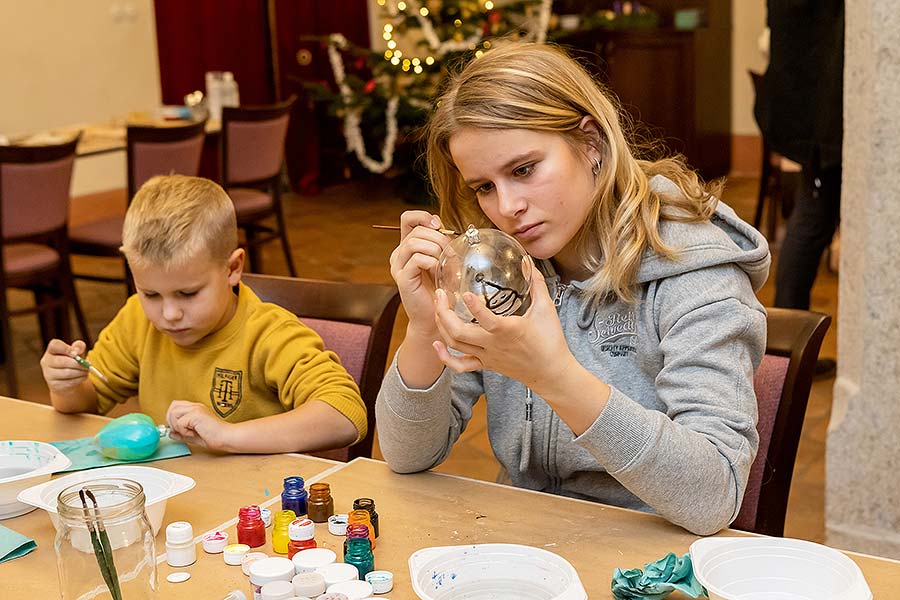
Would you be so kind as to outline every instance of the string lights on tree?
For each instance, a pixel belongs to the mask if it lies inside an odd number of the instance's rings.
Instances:
[[[392,166],[398,133],[398,111],[417,112],[421,122],[430,108],[430,99],[440,79],[447,59],[469,52],[476,58],[491,47],[491,38],[517,31],[521,38],[541,42],[545,41],[551,14],[552,0],[520,0],[499,4],[493,0],[426,0],[423,4],[417,0],[374,0],[385,16],[382,32],[385,48],[372,55],[381,59],[382,68],[372,64],[373,78],[356,90],[348,81],[343,54],[351,48],[343,34],[333,34],[328,37],[328,57],[338,89],[344,135],[348,152],[353,152],[361,164],[372,173],[384,173]],[[361,102],[360,94],[377,94],[384,95],[384,138],[381,149],[381,161],[368,156],[363,135],[364,108],[373,106],[372,102]],[[401,43],[410,44],[416,30],[420,33],[422,52],[401,48]]]

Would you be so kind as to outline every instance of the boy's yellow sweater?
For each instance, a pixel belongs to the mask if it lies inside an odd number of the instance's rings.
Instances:
[[[142,411],[163,424],[170,401],[181,400],[206,403],[222,418],[230,422],[240,422],[289,411],[313,399],[326,402],[351,420],[359,431],[357,441],[367,433],[366,409],[356,384],[333,352],[324,350],[322,339],[292,313],[276,305],[262,302],[250,288],[240,283],[237,308],[233,318],[223,327],[190,347],[177,346],[169,336],[157,330],[145,316],[137,296],[132,296],[110,324],[103,331],[87,358],[109,379],[109,384],[91,375],[99,400],[99,410],[102,414],[137,394]]]

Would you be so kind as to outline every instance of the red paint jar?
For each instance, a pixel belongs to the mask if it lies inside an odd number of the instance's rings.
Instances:
[[[239,508],[238,522],[236,527],[237,533],[238,543],[245,544],[253,548],[263,546],[266,541],[266,537],[265,526],[262,520],[261,515],[260,508],[255,505]]]
[[[289,524],[288,528],[288,532],[290,540],[288,546],[288,558],[292,558],[299,551],[318,547],[314,538],[315,530],[315,525],[309,518],[303,519],[296,519]]]

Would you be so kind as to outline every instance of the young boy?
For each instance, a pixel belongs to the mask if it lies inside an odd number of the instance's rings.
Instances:
[[[137,394],[141,410],[159,423],[168,423],[175,437],[216,450],[240,453],[299,452],[346,446],[366,436],[366,410],[355,382],[331,351],[325,351],[320,337],[284,308],[261,302],[251,289],[240,283],[245,254],[238,246],[235,211],[228,195],[214,182],[197,177],[167,176],[149,179],[135,196],[124,221],[122,250],[132,271],[137,292],[104,330],[86,358],[106,377],[106,381],[83,368],[74,358],[86,350],[84,342],[51,341],[40,363],[53,405],[60,413],[105,412]]]

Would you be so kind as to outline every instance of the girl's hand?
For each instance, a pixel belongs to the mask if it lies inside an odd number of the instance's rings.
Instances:
[[[390,257],[391,275],[397,284],[405,311],[409,319],[409,329],[425,338],[434,339],[438,337],[434,316],[434,296],[436,285],[438,260],[443,249],[450,242],[449,238],[436,230],[442,227],[440,218],[425,211],[405,211],[401,216],[401,241]]]
[[[166,415],[166,422],[171,429],[170,437],[176,440],[203,446],[213,450],[227,451],[229,444],[228,434],[233,425],[216,416],[206,404],[176,400],[171,402]]]
[[[443,341],[434,341],[434,347],[444,365],[458,372],[489,369],[521,382],[540,394],[540,390],[553,382],[572,356],[565,339],[558,316],[543,277],[531,260],[531,305],[524,316],[497,316],[484,305],[484,300],[469,292],[462,297],[478,323],[464,323],[451,309],[447,295],[441,290],[437,291],[436,323]],[[461,352],[462,356],[450,354],[449,349]]]

